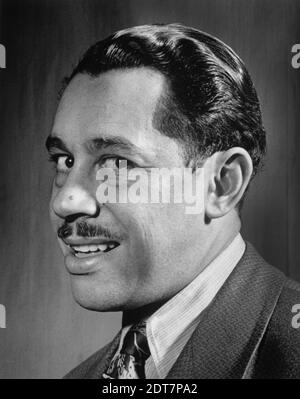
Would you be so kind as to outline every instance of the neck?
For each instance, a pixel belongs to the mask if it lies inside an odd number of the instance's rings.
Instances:
[[[232,213],[225,216],[222,219],[220,218],[213,221],[214,226],[211,233],[209,242],[206,247],[205,252],[202,257],[201,266],[201,271],[205,269],[218,255],[224,251],[226,247],[230,244],[240,231],[241,226],[241,222],[239,217],[234,210]]]

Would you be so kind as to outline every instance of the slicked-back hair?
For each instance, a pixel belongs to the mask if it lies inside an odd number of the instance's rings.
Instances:
[[[79,73],[87,74],[93,77],[110,70],[146,67],[159,71],[166,78],[167,92],[162,95],[153,117],[153,126],[163,134],[178,141],[182,146],[186,166],[196,165],[202,160],[218,151],[224,151],[236,146],[241,147],[248,151],[253,163],[253,176],[257,171],[265,151],[265,136],[257,94],[249,74],[242,61],[228,45],[210,35],[195,29],[178,24],[155,24],[133,27],[119,31],[89,48],[73,71],[70,77],[65,80],[65,86]]]

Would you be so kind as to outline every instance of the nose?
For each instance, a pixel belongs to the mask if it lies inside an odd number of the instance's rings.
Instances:
[[[56,215],[62,218],[65,218],[76,215],[96,216],[100,213],[100,208],[98,203],[93,193],[88,190],[84,185],[77,182],[73,182],[63,186],[57,193],[53,201],[52,207]]]

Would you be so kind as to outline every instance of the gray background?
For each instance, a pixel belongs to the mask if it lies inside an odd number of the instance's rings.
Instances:
[[[59,377],[110,340],[120,326],[120,314],[98,314],[81,309],[73,301],[60,253],[48,219],[48,204],[50,189],[51,171],[44,148],[44,141],[50,130],[61,80],[70,70],[87,47],[115,30],[133,25],[157,22],[179,22],[196,27],[219,37],[232,47],[244,60],[254,80],[261,102],[268,139],[268,154],[264,171],[250,189],[243,213],[244,234],[268,261],[300,281],[300,255],[298,250],[300,225],[300,185],[299,181],[300,161],[297,155],[300,149],[299,133],[300,71],[291,67],[291,48],[294,43],[300,43],[300,2],[296,0],[158,0],[119,0],[66,0],[16,1],[10,0],[0,2],[0,42],[7,47],[7,70],[0,70],[0,118],[1,162],[0,199],[1,203],[0,303],[7,307],[7,329],[0,329],[0,378],[50,378]]]

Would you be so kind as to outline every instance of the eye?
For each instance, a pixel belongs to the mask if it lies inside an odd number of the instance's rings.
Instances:
[[[66,172],[71,168],[73,167],[74,163],[74,159],[72,156],[64,154],[51,154],[50,157],[50,161],[55,163],[57,171],[60,172]]]

